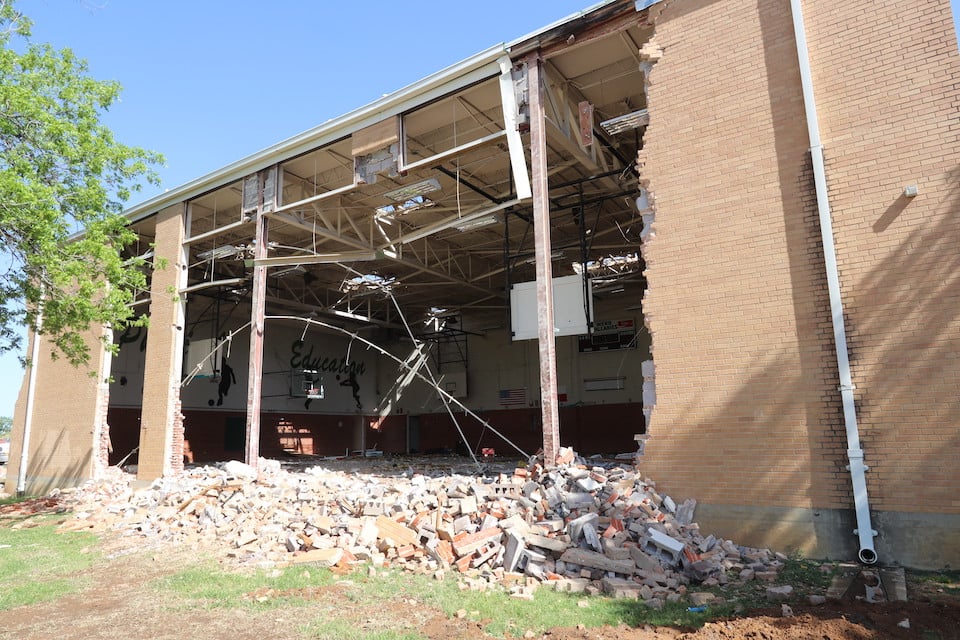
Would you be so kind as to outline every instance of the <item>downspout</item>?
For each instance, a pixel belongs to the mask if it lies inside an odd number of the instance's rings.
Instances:
[[[801,0],[791,0],[791,10],[793,19],[805,111],[808,128],[818,210],[838,368],[848,451],[849,468],[853,489],[857,528],[853,533],[859,537],[859,560],[865,564],[874,564],[877,560],[873,537],[877,534],[872,528],[865,476],[866,467],[863,461],[863,452],[860,442],[850,369],[834,238],[825,172],[824,159],[810,67]]]
[[[28,386],[25,410],[24,428],[16,492],[18,497],[22,497],[25,492],[28,458],[35,398],[37,369],[43,319],[42,302],[38,310],[31,352],[30,369],[28,380]]]

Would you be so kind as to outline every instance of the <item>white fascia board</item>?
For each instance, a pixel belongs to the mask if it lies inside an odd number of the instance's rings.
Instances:
[[[147,217],[172,204],[185,201],[271,165],[340,139],[364,127],[403,112],[484,79],[497,75],[500,71],[498,60],[505,52],[505,45],[499,44],[382,98],[272,146],[127,209],[124,214],[132,223]]]

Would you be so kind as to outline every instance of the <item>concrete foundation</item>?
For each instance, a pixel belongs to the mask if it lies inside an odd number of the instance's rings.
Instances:
[[[856,524],[854,510],[787,508],[735,505],[698,504],[694,518],[699,523],[702,533],[718,535],[746,546],[767,547],[784,552],[798,552],[806,557],[829,560],[856,561],[858,548],[857,537],[853,534]],[[960,528],[960,516],[953,514],[938,514],[891,512],[873,512],[873,523],[879,533],[874,543],[881,566],[897,565],[916,569],[933,570],[960,566],[960,538],[955,534]]]

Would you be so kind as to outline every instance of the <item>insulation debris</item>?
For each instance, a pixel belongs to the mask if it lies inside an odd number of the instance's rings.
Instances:
[[[159,479],[147,488],[133,489],[133,478],[114,468],[110,477],[61,492],[59,499],[74,512],[63,528],[116,534],[138,548],[175,544],[213,552],[223,561],[259,567],[309,563],[346,568],[355,563],[397,567],[418,573],[459,572],[462,588],[486,589],[498,584],[524,598],[537,586],[571,592],[606,593],[616,597],[638,598],[655,607],[685,597],[689,585],[716,586],[734,579],[775,578],[786,557],[702,534],[692,518],[695,500],[676,504],[636,469],[585,461],[568,448],[560,448],[559,465],[548,470],[538,463],[478,476],[456,473],[440,466],[420,472],[394,470],[393,475],[341,471],[317,466],[298,471],[283,470],[279,462],[261,459],[258,473],[238,462],[190,469],[177,476]]]

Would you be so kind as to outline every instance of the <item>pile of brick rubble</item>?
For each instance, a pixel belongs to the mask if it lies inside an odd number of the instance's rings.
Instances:
[[[196,467],[178,476],[158,479],[148,488],[132,489],[130,476],[117,470],[109,479],[89,482],[60,496],[74,513],[65,528],[115,532],[139,546],[171,543],[212,550],[224,559],[264,568],[302,562],[344,567],[360,562],[440,575],[449,570],[458,572],[463,588],[484,589],[499,583],[519,597],[531,597],[536,586],[638,598],[655,607],[684,598],[693,585],[716,586],[732,580],[774,580],[786,557],[766,550],[741,547],[730,541],[702,535],[693,519],[694,499],[678,505],[633,468],[594,466],[563,448],[555,468],[547,469],[538,464],[495,474],[467,475],[445,472],[422,474],[410,470],[392,477],[314,467],[295,472],[283,470],[278,462],[260,459],[259,471],[236,461],[217,466]]]

